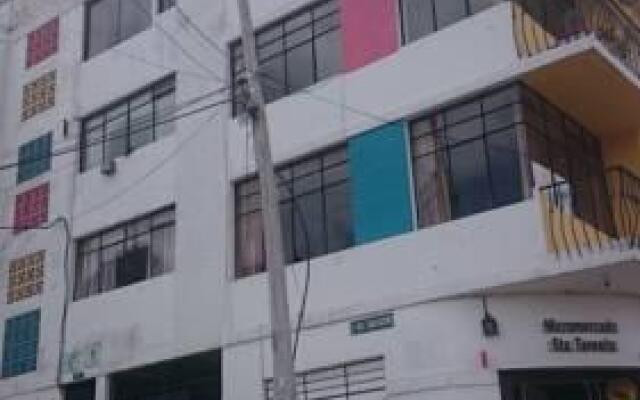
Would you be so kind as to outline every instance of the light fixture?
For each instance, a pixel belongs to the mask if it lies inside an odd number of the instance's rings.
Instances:
[[[483,333],[485,337],[496,337],[500,335],[499,328],[499,324],[497,320],[494,316],[489,313],[487,305],[487,301],[486,296],[482,296],[482,301],[484,314],[483,318],[481,322],[482,328]]]

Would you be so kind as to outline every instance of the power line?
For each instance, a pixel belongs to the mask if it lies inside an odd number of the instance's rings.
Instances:
[[[74,145],[55,151],[50,152],[48,155],[30,159],[28,161],[24,161],[23,164],[27,162],[31,163],[76,152],[97,145],[101,145],[104,143],[122,138],[131,136],[141,132],[147,132],[149,128],[165,125],[210,109],[230,102],[229,98],[219,101],[202,106],[190,111],[180,114],[178,114],[154,124],[153,123],[134,130],[122,129],[127,133],[120,135],[112,136],[106,139],[96,140],[83,145]],[[19,162],[7,163],[9,164],[0,165],[0,171],[16,168],[22,163]]]
[[[178,40],[174,37],[157,21],[154,25],[168,40],[188,58],[194,63],[204,69],[210,72],[220,83],[225,84],[225,80],[221,77],[214,71],[207,66],[202,63],[199,59],[192,54],[180,44]],[[141,14],[142,13],[145,17],[149,17],[153,22],[153,13],[145,8],[140,2],[140,0],[127,0],[131,1]]]

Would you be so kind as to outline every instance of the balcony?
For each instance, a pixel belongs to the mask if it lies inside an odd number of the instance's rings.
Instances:
[[[607,166],[623,164],[636,174],[640,174],[640,165],[635,156],[640,150],[640,90],[640,24],[635,20],[640,18],[614,0],[513,0],[513,19],[514,37],[522,67],[522,81],[579,121],[602,141]]]
[[[640,178],[624,167],[616,167],[608,170],[605,175],[606,193],[599,193],[593,190],[581,190],[580,185],[570,184],[565,181],[557,182],[540,189],[541,193],[540,199],[544,217],[544,223],[548,248],[559,256],[579,256],[595,251],[619,249],[623,250],[640,248]]]
[[[613,0],[514,0],[514,25],[518,50],[521,57],[531,57],[550,49],[556,48],[576,40],[589,36],[597,38],[601,44],[624,65],[637,76],[640,76],[640,29],[631,12]]]

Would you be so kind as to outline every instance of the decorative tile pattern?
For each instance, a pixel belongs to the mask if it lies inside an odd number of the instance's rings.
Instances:
[[[42,112],[47,110],[55,105],[56,83],[56,71],[54,70],[44,75],[23,87],[22,116],[22,120],[25,121],[34,116]]]
[[[40,137],[30,141],[20,146],[19,151],[19,157],[17,175],[17,184],[34,178],[50,170],[51,164],[52,133],[49,133]]]
[[[43,286],[45,251],[39,251],[39,252],[14,260],[10,263],[9,270],[9,280],[7,292],[7,303],[11,304],[42,293]]]
[[[28,34],[28,40],[26,58],[26,67],[29,68],[41,62],[54,54],[58,52],[59,34],[59,18],[56,17]]]
[[[48,221],[49,183],[46,183],[17,195],[15,200],[14,221],[14,233],[19,233],[29,228],[36,227]]]
[[[37,366],[40,326],[40,310],[36,310],[7,319],[5,325],[2,367],[2,377],[12,377],[24,374],[28,372],[36,370]]]

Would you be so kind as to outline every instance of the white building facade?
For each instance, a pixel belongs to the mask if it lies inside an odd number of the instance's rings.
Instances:
[[[578,399],[638,399],[640,391],[640,205],[640,12],[623,2],[580,0],[251,0],[274,155],[278,168],[292,326],[297,345],[295,364],[300,399],[482,399],[527,400]],[[235,0],[13,0],[0,3],[0,169],[2,217],[0,236],[0,348],[2,352],[0,399],[40,400],[273,399],[267,280],[264,264],[261,217],[250,126],[243,112],[242,60]]]

